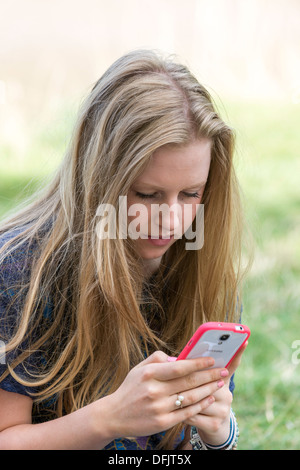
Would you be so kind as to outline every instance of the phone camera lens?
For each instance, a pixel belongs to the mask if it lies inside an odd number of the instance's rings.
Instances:
[[[219,337],[220,341],[226,341],[230,336],[230,334],[223,334],[220,338]]]
[[[238,331],[244,331],[244,330],[243,326],[239,325],[238,325],[234,328]]]

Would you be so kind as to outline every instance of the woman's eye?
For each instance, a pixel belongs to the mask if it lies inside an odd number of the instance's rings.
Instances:
[[[144,193],[136,191],[135,193],[136,197],[138,197],[142,199],[153,199],[159,197],[159,193],[156,192],[152,193]],[[191,198],[201,199],[202,194],[197,193],[199,192],[190,193],[186,192],[182,192],[182,194],[184,197]]]
[[[185,193],[187,192],[183,193],[184,195],[184,196],[192,198],[201,198],[201,195],[196,192],[194,193]]]
[[[138,192],[136,192],[136,196],[142,199],[148,199],[153,198],[157,195],[155,194],[157,193],[149,194]]]

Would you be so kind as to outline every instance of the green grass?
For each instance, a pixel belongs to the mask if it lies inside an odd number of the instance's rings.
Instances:
[[[69,107],[65,105],[65,108],[59,110],[52,120],[41,119],[41,123],[28,126],[27,144],[21,149],[13,142],[0,142],[0,218],[4,216],[17,205],[33,193],[39,186],[44,181],[51,177],[63,157],[70,135],[75,117],[75,110],[71,111]]]
[[[239,449],[300,449],[300,415],[298,409],[300,382],[300,365],[292,363],[292,342],[300,338],[300,330],[299,326],[300,312],[299,282],[300,276],[300,201],[299,180],[300,170],[299,147],[299,137],[300,107],[295,105],[255,104],[239,104],[227,103],[227,113],[233,126],[237,129],[237,137],[239,144],[237,159],[238,172],[243,190],[247,216],[255,239],[255,262],[246,282],[244,300],[244,321],[250,326],[252,333],[248,347],[236,377],[236,393],[234,404],[239,420],[241,431]]]
[[[229,101],[224,104],[226,112],[221,111],[225,118],[237,131],[237,169],[243,191],[246,214],[255,239],[255,262],[245,284],[243,321],[248,324],[252,332],[248,347],[236,376],[236,391],[233,405],[238,418],[241,433],[239,443],[239,449],[300,449],[300,414],[298,410],[300,383],[300,365],[292,364],[292,343],[300,338],[300,298],[299,294],[300,264],[300,202],[299,179],[300,172],[299,141],[300,105],[265,103],[236,103]],[[71,126],[70,113],[64,113],[53,121],[29,134],[30,143],[19,161],[16,149],[11,145],[1,145],[0,150],[0,216],[14,207],[19,200],[34,190],[39,180],[53,170],[63,155]]]

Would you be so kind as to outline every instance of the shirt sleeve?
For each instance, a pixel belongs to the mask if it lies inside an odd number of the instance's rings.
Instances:
[[[25,343],[21,344],[17,349],[10,351],[5,350],[9,340],[12,336],[19,320],[24,302],[24,296],[20,294],[20,287],[24,281],[24,261],[21,254],[11,255],[11,256],[0,265],[0,389],[7,391],[29,396],[36,391],[34,387],[29,387],[24,385],[17,380],[9,373],[5,376],[9,368],[8,368],[18,356],[23,349],[27,347]],[[14,367],[14,371],[21,379],[30,380],[34,365],[37,357],[34,355],[24,362]]]
[[[233,394],[234,394],[235,385],[234,378],[234,374],[233,374],[230,380],[229,387],[230,392]]]

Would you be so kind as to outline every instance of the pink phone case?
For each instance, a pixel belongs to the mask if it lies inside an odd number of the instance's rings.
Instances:
[[[227,367],[250,336],[250,329],[245,325],[235,323],[217,322],[209,322],[200,326],[189,341],[176,360],[188,359],[204,356],[214,357],[215,361],[215,365],[212,367]]]

